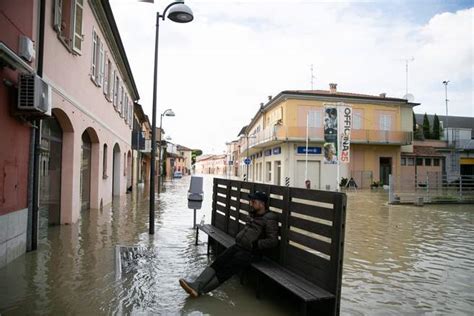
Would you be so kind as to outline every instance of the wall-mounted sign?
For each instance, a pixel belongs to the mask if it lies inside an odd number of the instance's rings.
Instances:
[[[281,154],[281,147],[280,147],[273,148],[273,152],[272,150],[273,155],[276,155]]]
[[[321,154],[322,152],[322,148],[320,147],[308,147],[308,154]],[[297,149],[297,153],[300,154],[306,154],[306,147],[304,146],[298,146]]]
[[[272,154],[272,150],[270,149],[266,150],[264,152],[265,157],[266,156],[271,156]]]

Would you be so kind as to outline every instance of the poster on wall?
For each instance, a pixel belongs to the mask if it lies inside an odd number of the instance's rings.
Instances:
[[[339,109],[339,126],[340,138],[339,136],[340,141],[339,158],[340,163],[350,163],[350,145],[351,139],[352,117],[352,109],[351,105],[345,104],[340,104]]]
[[[337,164],[338,138],[338,110],[337,105],[333,104],[331,105],[325,105],[324,120],[324,134],[323,159],[324,163],[329,164]]]

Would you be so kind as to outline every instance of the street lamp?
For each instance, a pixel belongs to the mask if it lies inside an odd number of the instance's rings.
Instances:
[[[164,20],[169,9],[168,19],[174,22],[181,23],[187,23],[193,21],[193,14],[191,9],[183,3],[185,1],[175,1],[168,5],[161,16],[159,12],[157,12],[156,17],[155,51],[154,58],[154,69],[153,92],[152,119],[152,142],[151,155],[150,186],[149,220],[149,234],[154,234],[155,228],[154,220],[155,218],[155,164],[156,148],[156,112],[157,90],[157,73],[158,55],[159,33],[159,23],[160,19]]]
[[[447,80],[446,80],[442,82],[445,86],[445,95],[446,113],[446,123],[443,127],[446,131],[446,137],[449,144],[449,139],[448,128],[448,102],[447,91],[448,83],[451,81]]]
[[[175,116],[175,114],[172,109],[166,109],[160,116],[160,130],[159,145],[158,166],[158,192],[161,192],[161,180],[162,182],[161,175],[162,175],[161,168],[162,145],[162,137],[161,139],[162,131],[162,120],[164,116],[173,117]]]
[[[250,137],[247,133],[246,136],[246,159],[249,159],[248,154],[249,156],[249,138],[256,138],[256,135],[251,135]],[[246,163],[246,177],[245,181],[248,181],[249,177],[249,164]]]

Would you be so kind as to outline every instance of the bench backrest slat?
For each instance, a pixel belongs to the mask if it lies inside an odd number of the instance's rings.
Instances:
[[[244,223],[249,219],[249,213],[248,194],[257,191],[264,191],[269,197],[268,208],[279,216],[280,234],[280,247],[268,255],[271,258],[290,270],[330,292],[336,295],[336,308],[339,313],[340,292],[342,279],[342,270],[345,221],[346,197],[343,193],[295,188],[234,180],[215,178],[214,184],[212,224],[234,237],[244,227]]]

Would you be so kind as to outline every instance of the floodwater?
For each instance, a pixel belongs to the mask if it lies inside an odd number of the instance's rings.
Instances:
[[[0,315],[50,314],[149,314],[172,315],[288,315],[297,314],[297,301],[285,297],[284,293],[271,291],[261,300],[256,300],[251,281],[242,286],[236,278],[232,279],[211,294],[192,300],[179,288],[178,278],[199,272],[211,261],[206,255],[205,237],[201,236],[198,247],[194,245],[195,235],[192,225],[193,211],[187,209],[186,193],[190,177],[167,182],[157,201],[155,236],[148,235],[148,202],[145,189],[130,194],[102,210],[84,211],[78,224],[50,227],[36,252],[27,253],[0,270]],[[474,308],[474,205],[412,207],[408,206],[388,206],[386,193],[348,192],[347,224],[341,314],[346,315],[399,315],[428,314],[471,315]],[[123,246],[140,246],[143,254],[130,265],[123,265],[120,272],[116,266],[116,245]],[[198,211],[198,222],[206,214],[206,223],[210,220],[212,177],[205,177],[205,200],[202,211]]]

